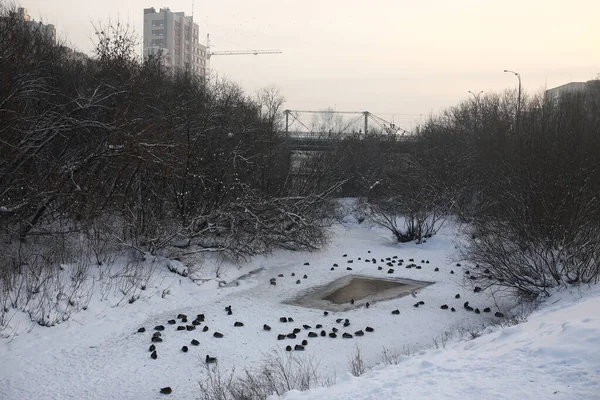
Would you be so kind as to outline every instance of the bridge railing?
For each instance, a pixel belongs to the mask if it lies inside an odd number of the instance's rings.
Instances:
[[[285,135],[292,138],[302,138],[325,139],[334,139],[350,137],[356,135],[361,135],[356,133],[348,133],[326,132],[320,132],[298,131],[289,131],[287,132],[283,131],[279,134]]]
[[[352,137],[356,137],[363,140],[366,136],[362,133],[352,133],[318,132],[294,131],[289,131],[287,132],[279,132],[279,134],[291,138],[289,139],[310,140],[335,140],[344,139]],[[413,135],[397,135],[397,138],[403,141],[413,141],[417,139],[417,137]],[[367,137],[371,135],[366,135]]]

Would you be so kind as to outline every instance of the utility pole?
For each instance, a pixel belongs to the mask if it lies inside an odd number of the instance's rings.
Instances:
[[[366,138],[368,131],[368,120],[369,112],[367,111],[365,111],[363,112],[364,116],[364,132]]]

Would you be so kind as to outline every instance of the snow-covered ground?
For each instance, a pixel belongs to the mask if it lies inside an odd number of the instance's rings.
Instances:
[[[448,337],[447,332],[474,331],[499,320],[493,314],[498,310],[508,315],[514,305],[507,298],[494,297],[488,292],[474,293],[465,279],[467,266],[458,267],[455,252],[457,228],[449,225],[425,244],[395,244],[386,231],[357,224],[334,228],[331,244],[321,252],[309,253],[277,252],[270,257],[258,257],[238,268],[230,266],[221,279],[232,281],[246,274],[234,284],[219,288],[216,279],[198,285],[163,268],[163,276],[146,290],[157,294],[120,307],[112,307],[94,297],[86,311],[73,315],[69,321],[50,328],[29,324],[25,315],[16,315],[10,323],[21,333],[0,341],[0,399],[144,399],[161,398],[160,387],[173,387],[172,397],[179,399],[197,399],[206,355],[216,356],[221,371],[256,367],[270,353],[286,354],[284,348],[308,340],[307,350],[293,355],[319,360],[321,376],[336,377],[341,384],[330,389],[316,389],[308,394],[290,393],[283,398],[444,398],[461,394],[462,398],[527,398],[533,387],[542,397],[594,399],[592,389],[598,390],[599,354],[597,349],[571,355],[585,347],[598,346],[599,323],[592,308],[598,309],[598,297],[591,297],[577,305],[571,305],[573,299],[558,302],[536,318],[548,318],[509,328],[444,351],[429,352],[404,359],[399,365],[374,371],[356,379],[347,378],[348,360],[359,346],[367,366],[381,362],[384,349],[391,353],[403,351],[419,352]],[[359,300],[356,309],[324,315],[323,311],[287,304],[291,300],[347,274],[403,278],[434,282],[416,294],[372,304],[367,310]],[[350,334],[371,325],[376,331],[351,339],[309,338],[303,324],[313,327],[320,323],[328,333],[335,327]],[[182,312],[191,319],[201,312],[206,320],[193,331],[178,331],[166,322]],[[412,258],[422,269],[398,267],[390,275],[381,259],[396,256],[406,262]],[[156,343],[158,359],[152,359],[148,350],[154,326],[164,324],[163,343]],[[465,301],[478,308],[490,307],[492,312],[477,314],[462,309]],[[290,333],[294,327],[302,329],[296,339],[277,340],[277,335]],[[567,303],[571,306],[553,315],[550,311]],[[351,324],[346,328],[335,321],[347,317]],[[279,317],[293,317],[294,323],[280,323]],[[439,309],[443,303],[456,308],[456,312]],[[277,286],[268,284],[271,277],[277,277]],[[232,305],[232,316],[224,312],[227,305]],[[189,345],[192,338],[201,342],[197,347]],[[263,323],[272,326],[271,332],[263,331]],[[224,334],[223,338],[212,337],[215,330]],[[378,262],[374,264],[363,260],[375,257]],[[233,327],[236,321],[244,322],[244,327]],[[136,333],[139,327],[146,327],[145,333]],[[183,345],[190,347],[187,353],[180,351]],[[418,300],[425,303],[417,308],[413,306]],[[578,383],[568,387],[569,378]],[[584,378],[591,383],[581,387]],[[334,262],[340,266],[331,271]],[[390,314],[397,309],[400,315]]]
[[[320,399],[337,400],[396,399],[495,399],[533,399],[600,400],[600,288],[596,287],[586,293],[581,293],[576,290],[555,295],[524,323],[489,333],[471,341],[454,344],[444,350],[428,351],[412,357],[404,357],[399,364],[371,371],[357,378],[347,375],[334,386],[327,388],[318,388],[305,392],[292,391],[280,397],[270,395],[269,400],[315,400]]]

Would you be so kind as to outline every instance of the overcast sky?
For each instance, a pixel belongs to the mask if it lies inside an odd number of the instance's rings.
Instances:
[[[517,86],[517,77],[502,71],[508,69],[521,73],[524,91],[534,92],[573,81],[586,81],[600,74],[600,0],[590,0],[245,0],[162,0],[157,3],[147,0],[20,0],[33,18],[55,24],[59,37],[86,53],[92,53],[92,22],[105,22],[110,18],[128,20],[141,35],[144,7],[168,7],[173,11],[183,11],[190,15],[194,1],[194,19],[200,26],[201,41],[210,32],[212,50],[279,49],[284,54],[251,56],[214,56],[211,61],[213,70],[237,82],[249,91],[272,85],[278,86],[286,98],[286,108],[318,110],[334,106],[337,110],[360,111],[367,110],[407,128],[418,120],[468,98],[468,91],[499,91]]]

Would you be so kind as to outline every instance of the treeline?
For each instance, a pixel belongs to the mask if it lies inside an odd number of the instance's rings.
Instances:
[[[422,242],[436,233],[447,216],[458,215],[470,230],[463,256],[480,267],[473,280],[479,285],[517,288],[522,293],[536,295],[566,282],[593,282],[600,274],[600,81],[589,81],[588,90],[551,101],[543,95],[519,98],[516,93],[490,94],[463,103],[425,122],[411,138],[379,133],[362,136],[328,138],[326,152],[311,152],[294,166],[290,140],[280,134],[283,98],[274,88],[250,96],[230,82],[214,79],[209,82],[187,71],[168,72],[157,57],[141,60],[135,54],[136,43],[127,26],[117,23],[97,27],[96,57],[86,58],[26,27],[10,9],[1,9],[0,14],[0,230],[5,251],[0,256],[0,272],[20,271],[27,262],[22,247],[60,241],[64,249],[85,237],[99,260],[112,244],[154,254],[168,246],[218,252],[237,258],[268,252],[275,248],[313,251],[327,242],[327,227],[339,217],[333,197],[350,196],[360,199],[359,221],[364,218],[390,229],[397,240]]]
[[[587,81],[585,90],[563,93],[556,99],[542,93],[532,96],[518,94],[514,91],[487,94],[464,102],[428,120],[410,137],[375,135],[368,138],[347,138],[338,142],[329,170],[345,171],[347,193],[360,199],[360,211],[365,219],[388,229],[398,241],[422,243],[437,232],[449,216],[457,217],[466,233],[460,257],[476,266],[469,278],[475,287],[514,290],[524,296],[548,295],[552,288],[564,285],[597,282],[600,277],[600,80]]]
[[[519,99],[517,93],[490,94],[462,103],[431,119],[419,129],[419,160],[424,178],[420,190],[430,187],[468,225],[468,234],[462,257],[478,266],[471,278],[476,286],[518,289],[518,293],[534,296],[548,294],[550,289],[564,284],[596,282],[600,275],[600,80],[591,80],[584,91],[563,93],[557,100],[543,94]],[[433,193],[430,202],[436,200]]]
[[[37,31],[29,29],[9,10],[2,11],[2,33],[0,37],[0,204],[0,228],[5,242],[24,241],[36,235],[61,235],[77,231],[91,231],[151,252],[175,241],[191,243],[238,257],[267,252],[276,247],[313,251],[325,242],[325,229],[334,215],[328,196],[341,182],[321,179],[318,183],[299,183],[290,174],[290,149],[285,139],[276,135],[283,99],[276,90],[266,89],[250,97],[233,83],[215,79],[209,83],[188,71],[169,72],[156,57],[141,61],[135,54],[136,43],[127,26],[117,23],[97,28],[96,58],[91,59],[79,56],[66,47],[52,43]]]

